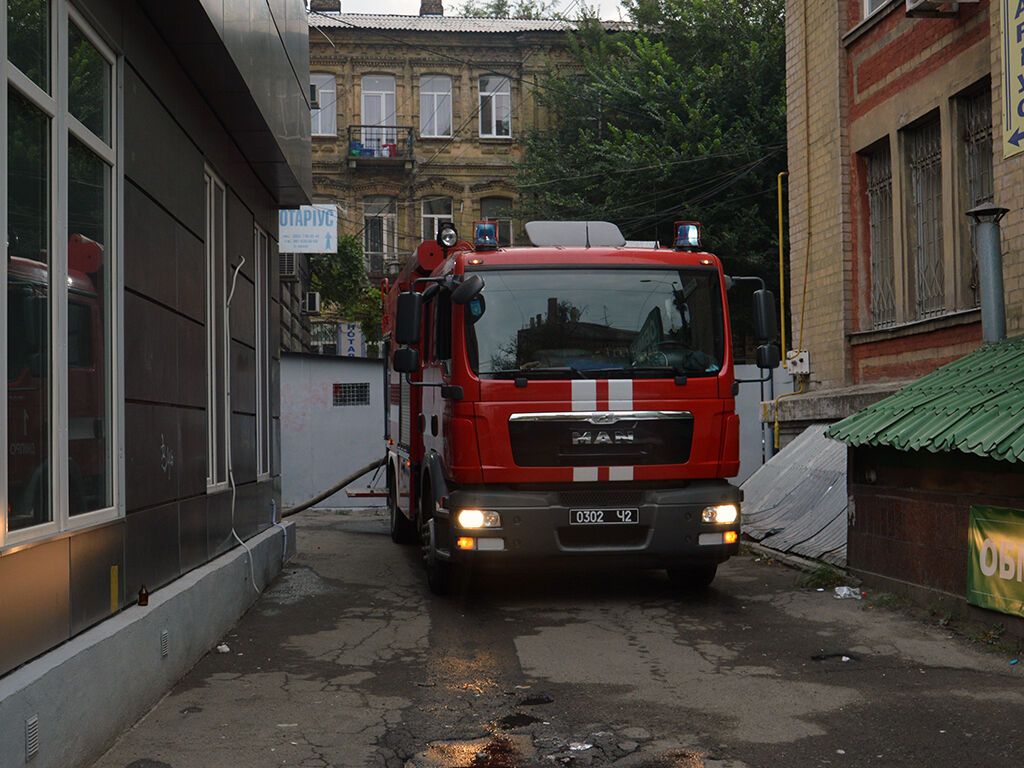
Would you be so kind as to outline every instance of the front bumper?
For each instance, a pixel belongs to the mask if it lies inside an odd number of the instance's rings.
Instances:
[[[739,551],[740,520],[730,524],[706,524],[701,521],[702,510],[709,505],[740,502],[741,490],[724,481],[699,481],[673,488],[627,488],[582,484],[559,490],[526,490],[511,488],[475,488],[453,491],[447,505],[453,516],[458,510],[470,508],[497,511],[501,516],[501,528],[462,530],[453,521],[448,525],[451,559],[457,562],[487,562],[587,560],[640,568],[677,568],[722,562]],[[638,523],[622,525],[570,525],[570,511],[576,509],[638,509]],[[458,549],[455,543],[460,536],[476,539],[473,549]],[[721,543],[725,531],[736,531],[737,543]]]

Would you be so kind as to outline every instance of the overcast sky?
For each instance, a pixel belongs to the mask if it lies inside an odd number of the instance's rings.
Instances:
[[[349,13],[369,13],[418,15],[421,0],[342,0],[342,11]],[[601,18],[605,20],[625,20],[625,15],[622,11],[617,0],[600,0]],[[457,8],[463,4],[463,0],[444,0],[445,15],[454,15]],[[578,0],[561,0],[560,9],[571,8],[576,6]],[[588,4],[596,4],[595,0],[588,0]]]

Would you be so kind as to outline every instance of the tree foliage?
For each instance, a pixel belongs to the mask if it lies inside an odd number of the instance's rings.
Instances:
[[[339,237],[337,254],[311,256],[311,284],[313,289],[320,292],[325,309],[348,321],[360,323],[363,336],[369,344],[381,340],[381,294],[379,288],[371,286],[367,277],[363,249],[359,239],[351,235]]]
[[[570,42],[577,69],[552,72],[538,94],[553,113],[552,131],[527,136],[525,157],[518,170],[522,214],[531,218],[608,220],[617,223],[628,238],[669,242],[673,219],[700,219],[708,248],[722,256],[730,270],[757,272],[771,280],[776,246],[775,175],[785,167],[785,107],[784,0],[626,0],[636,31],[610,35],[593,20],[585,21]]]
[[[557,3],[553,0],[467,0],[455,10],[458,16],[474,18],[548,19],[557,17]]]

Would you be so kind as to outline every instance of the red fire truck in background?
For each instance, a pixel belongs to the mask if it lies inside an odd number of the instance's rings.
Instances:
[[[674,582],[695,586],[709,585],[719,564],[738,551],[741,493],[726,480],[739,472],[739,427],[725,275],[719,258],[700,249],[698,223],[678,222],[674,248],[628,248],[617,227],[603,222],[531,222],[526,228],[534,247],[498,248],[494,222],[477,222],[472,243],[460,240],[452,224],[442,224],[436,241],[424,241],[387,291],[384,324],[388,348],[387,477],[392,539],[423,546],[429,586],[439,594],[448,588],[454,571],[465,565],[577,560],[641,568],[665,568]],[[775,335],[774,297],[764,290],[755,292],[755,337],[770,343]]]

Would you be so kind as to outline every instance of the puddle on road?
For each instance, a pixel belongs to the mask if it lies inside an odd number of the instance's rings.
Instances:
[[[527,726],[541,721],[541,719],[524,713],[517,712],[506,716],[498,720],[497,724],[500,728],[508,730]]]
[[[519,702],[520,706],[534,706],[552,703],[554,702],[554,698],[547,694],[540,694],[533,696],[524,698]]]

